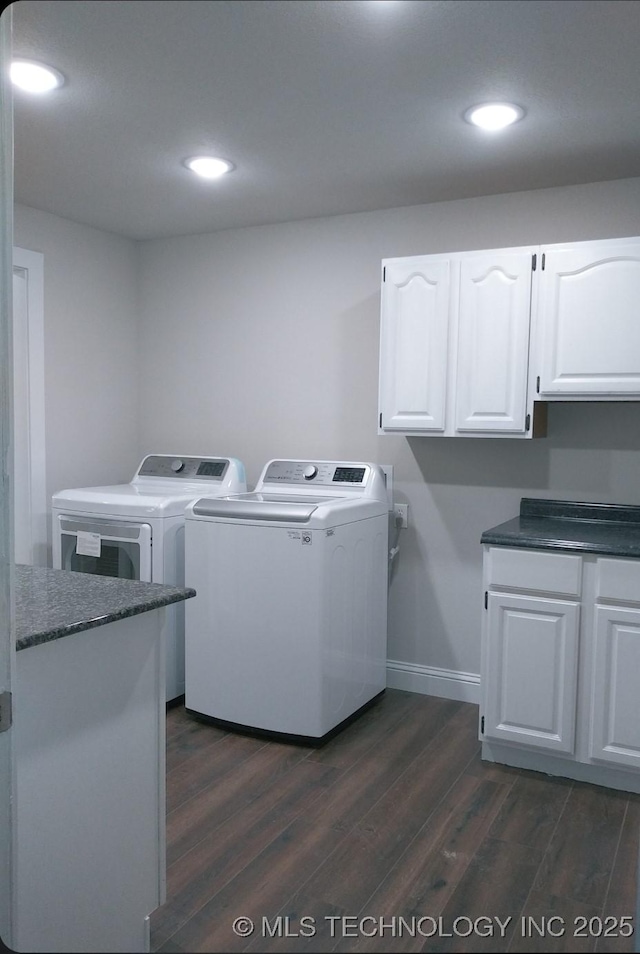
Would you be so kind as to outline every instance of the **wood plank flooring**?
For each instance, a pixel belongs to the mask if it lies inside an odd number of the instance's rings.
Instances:
[[[635,938],[620,936],[621,917],[635,917],[640,820],[640,796],[481,762],[476,706],[389,689],[371,709],[322,748],[288,745],[231,733],[194,719],[179,705],[167,713],[167,901],[151,918],[151,947],[156,952],[387,952],[633,952]],[[233,932],[234,920],[250,917],[255,929],[244,938]]]

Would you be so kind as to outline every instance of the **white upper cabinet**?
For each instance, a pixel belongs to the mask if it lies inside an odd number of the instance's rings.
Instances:
[[[448,325],[450,286],[450,262],[446,256],[425,256],[393,260],[383,264],[380,373],[380,403],[381,425],[387,430],[444,432],[445,416],[448,350]]]
[[[638,399],[640,395],[640,239],[616,239],[607,241],[541,248],[545,266],[539,271],[540,283],[539,315],[537,325],[539,390],[537,396],[544,398]]]
[[[546,401],[640,400],[640,237],[559,245],[535,246],[383,260],[380,372],[379,433],[402,432],[415,435],[517,437],[543,436],[546,428]]]
[[[459,304],[458,311],[455,429],[458,433],[477,431],[524,433],[526,428],[529,337],[532,277],[532,249],[511,252],[487,252],[463,257],[460,264]]]
[[[529,382],[529,337],[532,285],[532,259],[537,247],[392,259],[383,262],[381,318],[380,385],[379,425],[381,434],[394,431],[445,436],[529,436],[533,397]]]

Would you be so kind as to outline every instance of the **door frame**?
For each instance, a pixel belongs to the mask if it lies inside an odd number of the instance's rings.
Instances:
[[[26,278],[26,346],[21,354],[13,357],[27,362],[21,379],[27,382],[27,393],[24,397],[28,418],[28,468],[27,473],[29,513],[25,515],[16,515],[26,520],[30,542],[27,547],[30,554],[29,564],[48,566],[48,514],[46,484],[45,419],[45,365],[44,340],[44,254],[13,246],[13,275],[20,271]],[[14,338],[18,341],[14,321]]]
[[[0,692],[11,692],[15,661],[13,594],[12,447],[13,405],[12,370],[12,267],[13,217],[13,122],[12,93],[8,75],[8,66],[12,52],[12,7],[2,10],[0,21],[0,405]],[[15,836],[15,777],[13,743],[14,729],[0,733],[0,939],[11,946],[13,924]]]

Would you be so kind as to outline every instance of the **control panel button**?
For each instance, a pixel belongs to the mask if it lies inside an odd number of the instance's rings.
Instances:
[[[312,480],[318,473],[318,468],[314,465],[309,465],[304,468],[303,473],[305,480]]]
[[[171,463],[171,470],[175,473],[180,473],[184,468],[184,462],[178,459],[174,459]]]

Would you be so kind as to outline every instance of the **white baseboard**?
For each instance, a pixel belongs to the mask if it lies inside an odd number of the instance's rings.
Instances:
[[[453,700],[480,704],[480,674],[469,673],[419,665],[395,660],[387,660],[387,687],[394,688]]]

